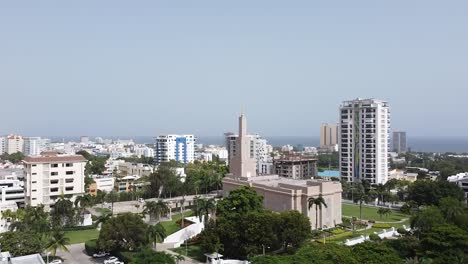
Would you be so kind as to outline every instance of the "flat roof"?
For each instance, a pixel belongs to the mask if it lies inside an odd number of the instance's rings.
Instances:
[[[26,163],[39,163],[66,162],[86,162],[87,160],[81,155],[66,155],[62,156],[56,155],[58,156],[30,156],[26,157],[23,161]]]

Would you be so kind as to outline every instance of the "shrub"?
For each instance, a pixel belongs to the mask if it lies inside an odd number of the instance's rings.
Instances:
[[[93,239],[85,242],[85,251],[87,255],[92,256],[93,254],[98,252],[97,246],[96,241],[97,243],[97,239]]]
[[[379,241],[382,239],[376,234],[373,233],[369,235],[369,239],[372,241]]]
[[[69,227],[63,228],[63,231],[72,231],[83,230],[87,230],[96,229],[96,226],[93,224],[89,226],[79,226]]]
[[[382,223],[376,223],[371,226],[374,228],[379,228],[386,229],[391,228],[391,225],[390,224]]]
[[[402,235],[405,235],[409,232],[405,230],[405,229],[401,227],[397,229],[397,232]]]

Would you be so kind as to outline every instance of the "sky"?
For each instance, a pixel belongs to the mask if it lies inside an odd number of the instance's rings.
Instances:
[[[18,133],[30,136],[153,136],[166,133],[188,133],[200,136],[218,136],[227,131],[236,131],[238,113],[244,108],[249,124],[249,131],[268,136],[318,136],[321,122],[338,122],[338,108],[342,101],[357,98],[379,98],[390,102],[393,129],[408,131],[408,136],[435,137],[468,137],[468,1],[401,0],[383,1],[328,1],[278,1],[272,0],[198,1],[121,1],[115,0],[45,1],[0,1],[0,134]]]

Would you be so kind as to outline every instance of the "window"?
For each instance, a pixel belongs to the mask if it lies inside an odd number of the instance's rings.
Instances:
[[[65,190],[68,191],[73,191],[74,187],[66,187]]]
[[[65,179],[66,183],[73,183],[74,179],[66,179],[66,181]]]
[[[65,166],[68,167],[72,167],[73,165],[73,163],[66,163]]]
[[[37,200],[37,198],[32,198],[32,200]]]
[[[32,184],[37,183],[37,181],[32,181]]]
[[[58,172],[51,172],[51,176],[57,176],[58,174]]]
[[[54,168],[58,168],[58,164],[51,164],[51,167]]]
[[[51,180],[50,183],[53,184],[58,184],[59,181],[57,180]]]
[[[33,163],[32,167],[36,167],[38,165],[34,164]]]
[[[57,187],[55,188],[51,188],[50,191],[53,192],[58,192],[58,188]]]
[[[38,190],[34,189],[33,188],[32,192],[36,192]]]
[[[37,173],[32,173],[32,175],[37,175]]]
[[[66,171],[66,175],[73,175],[74,173],[74,171]]]

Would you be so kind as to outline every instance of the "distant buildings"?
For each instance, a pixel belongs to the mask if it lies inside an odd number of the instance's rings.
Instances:
[[[406,132],[400,131],[395,131],[394,130],[392,139],[393,145],[393,152],[395,152],[399,154],[401,153],[405,153],[407,150],[407,143]]]
[[[336,151],[338,151],[338,142],[339,134],[338,125],[336,124],[328,124],[326,123],[321,125],[320,132],[320,149],[323,150],[331,152]]]
[[[389,172],[388,180],[394,179],[401,180],[406,180],[410,182],[414,182],[417,180],[418,174],[418,173],[413,172],[409,172],[405,170],[398,169],[394,169]]]
[[[105,192],[109,192],[113,191],[115,182],[115,178],[111,176],[94,175],[90,176],[93,178],[94,182],[89,185],[89,188],[88,193],[94,196],[96,195],[98,190]]]
[[[357,99],[350,101],[344,101],[340,107],[340,169],[342,178],[350,182],[356,181],[365,180],[372,184],[385,183],[388,177],[388,159],[390,119],[390,111],[388,103],[382,100],[370,99]]]
[[[6,138],[4,137],[0,137],[0,155],[4,154],[6,151]]]
[[[55,152],[45,152],[38,156],[34,156],[26,157],[24,161],[26,174],[26,189],[25,201],[27,205],[35,206],[42,204],[49,206],[53,205],[62,194],[74,200],[76,197],[85,193],[84,175],[85,167],[87,161],[82,155],[66,155]]]
[[[38,137],[25,137],[18,135],[9,135],[5,137],[0,137],[0,155],[4,153],[11,154],[15,153],[20,152],[27,156],[32,156],[39,155],[43,151],[47,150],[51,140]]]
[[[153,166],[146,164],[139,163],[123,162],[125,163],[120,163],[118,166],[119,175],[127,176],[129,175],[142,177],[145,176],[149,176],[153,171]]]
[[[155,160],[158,164],[169,161],[174,160],[185,164],[194,162],[195,158],[195,135],[177,135],[171,134],[169,135],[162,135],[156,138],[156,143]]]
[[[329,228],[341,223],[341,195],[342,191],[340,182],[317,180],[297,180],[280,177],[277,175],[267,175],[257,176],[256,167],[256,161],[251,154],[251,139],[247,136],[246,121],[245,117],[242,113],[239,119],[239,136],[236,143],[236,155],[229,160],[230,173],[223,178],[223,191],[225,195],[234,190],[242,186],[250,186],[259,194],[263,196],[263,198],[265,208],[278,212],[290,210],[296,210],[307,216],[310,220],[312,228],[316,226],[320,228]],[[323,207],[318,214],[318,221],[316,224],[316,207],[309,208],[308,203],[308,199],[314,197],[319,197],[320,194],[325,200],[327,207]]]
[[[41,152],[49,150],[48,149],[48,145],[50,144],[50,140],[39,137],[25,137],[24,140],[24,149],[23,154],[27,156],[36,156],[40,155]]]
[[[286,153],[279,157],[280,158],[275,158],[273,163],[274,165],[275,173],[281,177],[289,178],[294,179],[312,179],[317,176],[317,159],[315,156],[305,155],[298,153]]]
[[[18,179],[14,174],[9,176],[4,176],[0,178],[0,204],[12,202],[16,203],[19,206],[23,206],[25,201],[25,193],[23,185],[23,181],[18,180]]]
[[[272,159],[270,155],[272,151],[272,147],[266,143],[268,141],[257,134],[246,134],[246,138],[248,139],[249,143],[249,153],[250,157],[256,160],[256,173],[260,175],[263,174],[272,174]],[[225,133],[226,147],[229,159],[229,161],[238,154],[240,148],[238,144],[239,134],[229,133]]]
[[[461,173],[451,176],[450,175],[447,179],[447,181],[452,182],[456,184],[461,188],[462,188],[465,194],[465,202],[468,202],[468,172],[464,172],[466,173]]]

